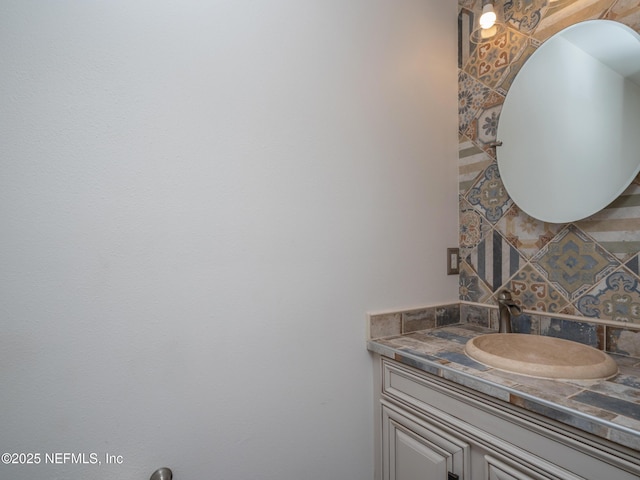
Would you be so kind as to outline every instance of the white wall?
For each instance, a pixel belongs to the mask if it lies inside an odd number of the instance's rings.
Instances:
[[[457,245],[456,3],[433,0],[110,1],[106,2],[3,0],[0,4],[0,362],[0,450],[10,452],[40,452],[41,466],[0,466],[0,478],[23,479],[147,479],[156,467],[171,465],[176,479],[371,479],[373,467],[370,363],[365,348],[365,311],[457,300],[457,277],[445,275],[445,247]],[[45,452],[78,452],[123,455],[122,465],[44,465]]]

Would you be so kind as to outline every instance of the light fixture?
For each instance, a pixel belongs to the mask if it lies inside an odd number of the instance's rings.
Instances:
[[[489,1],[483,5],[482,13],[480,17],[479,22],[480,26],[484,29],[489,29],[494,26],[497,18],[493,5],[494,4]]]
[[[498,21],[498,16],[492,0],[483,0],[482,5],[482,10],[477,27],[472,32],[470,36],[471,42],[479,44],[492,40],[494,38],[505,30],[504,25]]]

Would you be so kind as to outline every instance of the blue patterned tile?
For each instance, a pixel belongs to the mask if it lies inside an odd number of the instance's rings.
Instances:
[[[639,256],[640,255],[635,255],[629,259],[625,264],[626,267],[632,272],[636,275],[640,275]]]
[[[475,273],[469,265],[463,260],[460,265],[459,284],[459,296],[460,300],[480,303],[491,295],[491,290],[486,285]]]
[[[575,299],[614,270],[620,265],[616,258],[606,251],[573,225],[569,225],[535,255],[531,262],[536,268],[558,291],[571,300]]]
[[[477,210],[482,213],[487,220],[494,224],[501,218],[506,211],[513,203],[506,190],[502,182],[498,169],[497,164],[493,163],[484,172],[484,173],[470,190],[467,196],[468,202]]]
[[[492,231],[490,235],[488,235],[482,240],[478,247],[464,260],[472,266],[478,275],[491,289],[494,292],[504,285],[521,267],[524,261],[519,252],[496,231]]]
[[[576,304],[577,309],[585,316],[630,323],[640,323],[640,287],[638,278],[624,270],[619,270],[610,275],[595,286],[591,292],[578,300]]]

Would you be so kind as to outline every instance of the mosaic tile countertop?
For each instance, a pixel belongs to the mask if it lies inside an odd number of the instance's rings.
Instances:
[[[535,378],[503,371],[478,363],[464,354],[464,346],[469,339],[479,335],[496,331],[473,325],[461,324],[368,341],[368,350],[454,382],[499,399],[633,449],[640,450],[640,359],[611,355],[618,365],[619,373],[613,378],[606,380],[556,380]]]

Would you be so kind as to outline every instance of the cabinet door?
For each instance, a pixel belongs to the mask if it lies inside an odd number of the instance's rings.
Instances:
[[[432,425],[407,413],[383,405],[383,480],[444,480],[457,479],[464,480],[465,465],[469,454],[469,448],[467,444]]]

